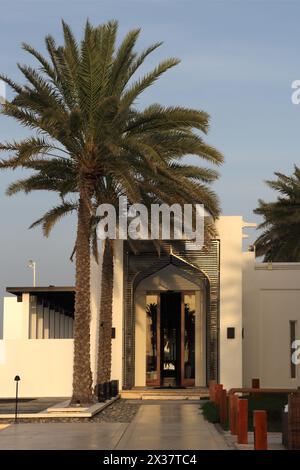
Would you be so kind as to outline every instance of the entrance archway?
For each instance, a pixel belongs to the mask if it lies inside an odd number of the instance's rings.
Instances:
[[[137,283],[134,297],[135,319],[135,386],[171,387],[188,386],[206,386],[206,330],[207,284],[203,275],[196,276],[181,267],[169,264],[145,276]]]

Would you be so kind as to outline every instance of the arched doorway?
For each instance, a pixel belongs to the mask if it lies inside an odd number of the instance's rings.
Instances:
[[[207,285],[203,275],[193,275],[193,271],[188,272],[183,268],[170,263],[149,274],[145,273],[136,284],[134,295],[135,323],[135,373],[134,386],[163,387],[173,387],[206,386],[206,321]]]

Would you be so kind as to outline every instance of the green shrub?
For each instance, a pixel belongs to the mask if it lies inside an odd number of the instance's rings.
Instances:
[[[267,410],[267,415],[268,431],[275,432],[282,432],[282,411],[284,407],[288,402],[288,398],[287,394],[271,394],[251,394],[243,397],[248,399],[249,421],[249,430],[253,431],[253,410]]]
[[[216,423],[219,422],[219,410],[217,406],[214,402],[210,401],[208,401],[201,407],[202,409],[203,415],[206,420],[212,423]]]

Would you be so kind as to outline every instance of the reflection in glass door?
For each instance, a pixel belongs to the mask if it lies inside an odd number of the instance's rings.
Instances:
[[[195,327],[196,319],[195,312],[196,308],[195,301],[195,293],[182,293],[182,316],[181,320],[182,334],[182,340],[181,363],[182,367],[181,372],[181,384],[184,386],[195,386]]]
[[[160,386],[160,310],[159,306],[160,302],[160,298],[159,294],[148,294],[146,297],[146,386]]]
[[[195,292],[168,292],[158,293],[150,293],[146,295],[146,386],[168,386],[172,387],[181,386],[195,386],[195,339],[196,309]]]

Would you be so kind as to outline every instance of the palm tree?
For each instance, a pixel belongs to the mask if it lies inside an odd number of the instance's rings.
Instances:
[[[179,172],[180,161],[186,154],[194,154],[215,164],[222,163],[222,155],[215,149],[207,145],[196,131],[207,132],[209,118],[205,112],[179,107],[163,107],[155,104],[139,112],[134,106],[139,95],[150,86],[165,72],[178,63],[178,59],[166,59],[153,70],[135,81],[134,75],[144,61],[161,43],[156,43],[138,55],[134,49],[140,30],[131,30],[116,49],[117,22],[113,21],[94,28],[87,21],[83,39],[78,45],[68,25],[63,22],[64,44],[58,47],[51,36],[47,36],[45,41],[50,60],[26,43],[22,47],[37,59],[40,69],[18,65],[26,80],[26,85],[20,85],[2,74],[0,78],[10,86],[15,93],[13,100],[3,105],[2,113],[15,119],[23,125],[35,131],[34,135],[19,142],[11,142],[0,145],[0,150],[15,153],[2,161],[1,168],[32,167],[43,162],[62,173],[70,173],[74,179],[78,197],[76,251],[76,281],[74,347],[73,400],[88,403],[92,398],[92,380],[90,364],[90,263],[91,242],[90,225],[97,184],[101,179],[110,175],[134,201],[141,200],[142,193],[139,183],[142,179],[159,191],[159,185],[169,182],[169,168]],[[172,196],[181,195],[181,201],[188,193],[190,198],[203,202],[213,217],[217,217],[219,209],[216,197],[208,188],[204,181],[212,180],[217,176],[212,170],[182,165],[187,176],[181,176],[180,185]],[[49,213],[49,217],[58,218],[73,207],[72,203],[64,202]],[[179,180],[173,174],[172,181],[178,185]],[[110,312],[112,308],[106,306],[106,311]],[[52,181],[48,189],[53,190]],[[107,258],[112,262],[111,254]],[[43,188],[47,189],[46,181]]]
[[[264,261],[269,262],[293,262],[300,261],[300,169],[295,165],[293,175],[289,176],[276,172],[277,180],[273,181],[267,181],[268,186],[280,193],[275,202],[267,203],[259,199],[259,207],[253,211],[263,217],[264,221],[257,227],[264,230],[255,242],[256,252],[257,256],[264,256]]]

